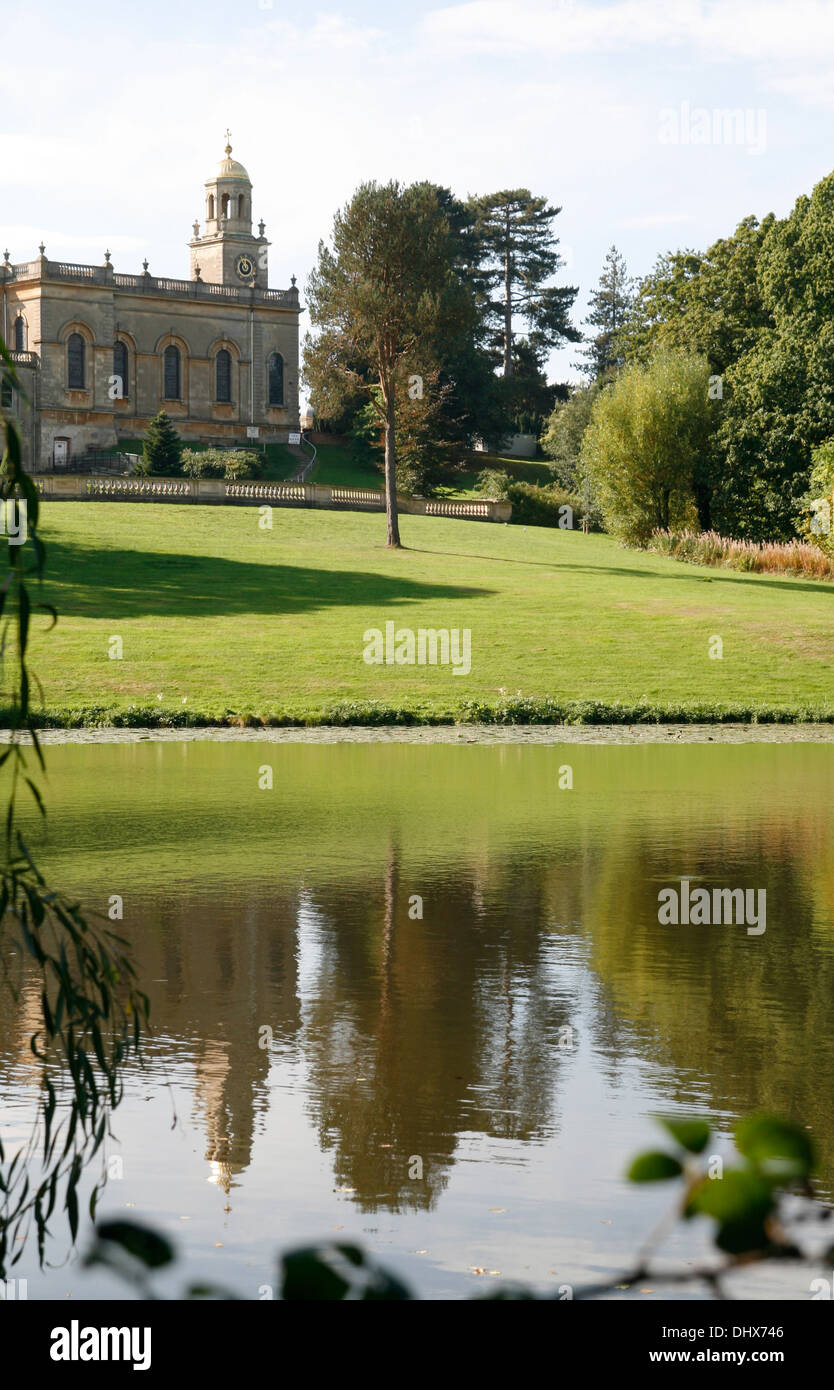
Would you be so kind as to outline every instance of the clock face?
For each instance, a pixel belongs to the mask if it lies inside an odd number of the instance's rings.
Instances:
[[[240,279],[248,281],[254,276],[254,265],[252,259],[248,255],[244,254],[238,257],[236,263],[236,270]]]

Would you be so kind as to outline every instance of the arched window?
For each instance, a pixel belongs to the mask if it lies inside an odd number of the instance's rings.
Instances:
[[[67,341],[67,388],[83,390],[85,386],[85,341],[79,333],[75,332],[70,335]]]
[[[208,195],[208,219],[213,220],[215,216],[215,202],[213,193]]]
[[[181,396],[181,373],[180,350],[174,345],[170,345],[165,348],[164,355],[164,398],[170,400],[179,400]]]
[[[118,340],[114,343],[113,358],[113,375],[117,379],[115,383],[116,394],[114,398],[121,399],[129,396],[128,381],[128,351],[127,346],[122,340]]]
[[[276,351],[268,358],[268,405],[273,406],[284,406],[283,358]]]
[[[245,198],[243,194],[240,194],[238,198],[238,216],[240,219],[244,219],[245,209]]]
[[[229,214],[229,193],[224,193],[221,199],[222,217],[227,218]]]
[[[19,313],[15,320],[14,327],[14,349],[17,353],[26,351],[26,326],[25,321],[22,315]]]
[[[221,403],[231,403],[232,398],[231,391],[231,356],[228,350],[220,349],[216,356],[216,402]]]

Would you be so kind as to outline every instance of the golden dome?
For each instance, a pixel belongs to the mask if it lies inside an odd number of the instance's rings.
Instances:
[[[232,179],[250,181],[248,173],[243,165],[231,158],[230,134],[227,129],[226,135],[225,158],[219,161],[216,174],[211,177],[207,182],[223,179]]]

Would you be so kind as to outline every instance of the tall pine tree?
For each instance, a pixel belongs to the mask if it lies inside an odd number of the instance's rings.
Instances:
[[[597,380],[623,364],[621,352],[620,336],[633,302],[633,280],[628,276],[625,260],[613,244],[606,255],[598,287],[590,296],[590,312],[583,324],[597,331],[584,337],[586,345],[581,354],[586,362],[577,364],[592,380]]]
[[[513,376],[514,317],[519,316],[527,320],[530,344],[538,355],[566,341],[578,342],[581,336],[568,319],[578,288],[549,286],[545,283],[565,264],[557,249],[558,241],[552,225],[561,208],[550,206],[544,197],[533,196],[528,189],[507,190],[472,200],[478,249],[480,292],[493,346],[501,352],[504,377]]]
[[[334,219],[331,247],[320,242],[317,263],[307,283],[307,303],[316,337],[306,335],[304,376],[320,408],[330,414],[361,387],[375,409],[384,438],[387,544],[400,548],[397,506],[397,420],[406,410],[405,400],[419,400],[435,378],[440,345],[454,344],[470,330],[473,308],[470,295],[456,272],[457,245],[436,187],[425,183],[407,186],[364,183]]]

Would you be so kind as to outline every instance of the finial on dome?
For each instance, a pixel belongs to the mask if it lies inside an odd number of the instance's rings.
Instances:
[[[225,134],[226,141],[225,152],[227,156],[231,156],[232,148],[230,142],[231,138],[231,134],[229,128],[227,127]]]

